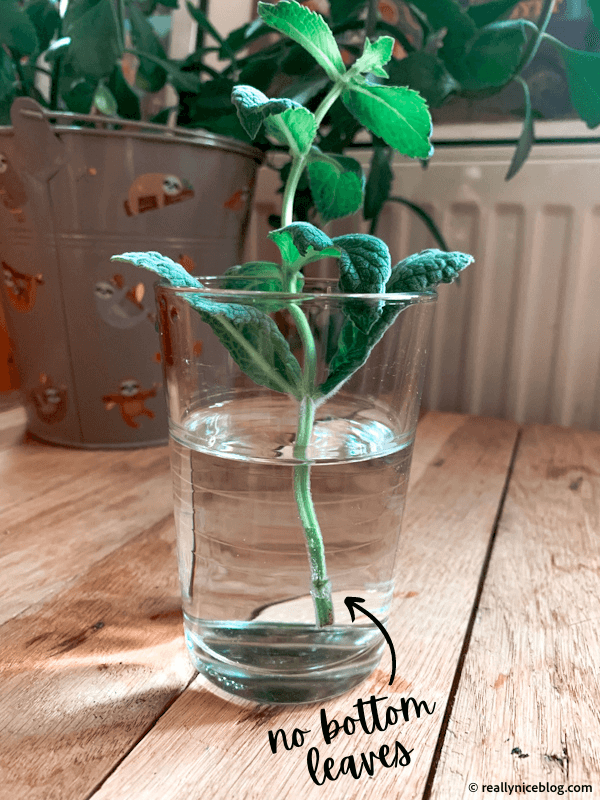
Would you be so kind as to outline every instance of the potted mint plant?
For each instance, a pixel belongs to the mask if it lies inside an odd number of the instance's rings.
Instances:
[[[217,273],[241,257],[257,167],[262,162],[262,152],[239,139],[166,126],[169,108],[148,119],[142,109],[167,83],[181,93],[198,89],[203,70],[185,71],[186,63],[169,60],[149,20],[154,3],[70,0],[62,16],[51,0],[4,0],[0,14],[0,124],[0,193],[0,257],[3,273],[2,294],[28,414],[28,431],[48,442],[86,447],[134,447],[167,441],[167,419],[162,393],[158,391],[161,375],[151,297],[151,282],[126,265],[116,270],[109,259],[123,238],[166,250],[170,256],[191,268],[206,258]],[[134,78],[126,81],[122,59],[131,56],[138,62]]]
[[[313,145],[319,124],[338,97],[356,118],[391,146],[416,159],[430,156],[431,119],[425,102],[415,91],[383,83],[394,41],[388,36],[365,42],[363,54],[347,69],[326,20],[293,0],[259,4],[260,19],[305,48],[328,74],[329,88],[315,113],[291,99],[270,99],[254,87],[238,85],[231,96],[244,129],[253,138],[261,130],[290,151],[290,165],[282,202],[282,226],[268,235],[280,250],[280,262],[253,262],[235,266],[219,277],[195,277],[158,252],[129,252],[113,258],[157,272],[162,278],[156,291],[171,431],[175,510],[186,638],[193,664],[212,681],[228,691],[262,702],[312,702],[340,693],[361,682],[376,666],[383,650],[382,634],[366,615],[350,620],[345,600],[357,596],[384,623],[390,612],[393,594],[393,566],[404,503],[426,356],[427,336],[438,282],[451,282],[473,259],[466,254],[427,250],[393,265],[386,243],[371,235],[353,234],[332,238],[313,224],[293,219],[294,198],[302,171],[309,170],[316,192],[334,217],[354,212],[362,202],[364,184],[353,163],[332,159]],[[312,279],[307,268],[325,257],[337,260],[340,279]]]

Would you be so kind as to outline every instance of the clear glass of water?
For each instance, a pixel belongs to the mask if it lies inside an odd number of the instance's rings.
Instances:
[[[378,665],[386,641],[369,617],[358,612],[353,623],[344,601],[347,596],[364,598],[362,605],[385,625],[393,609],[394,569],[425,367],[427,343],[436,294],[430,293],[374,295],[341,295],[334,280],[306,280],[302,295],[232,289],[233,278],[201,278],[203,290],[156,285],[169,416],[175,516],[185,635],[190,657],[196,668],[223,690],[263,703],[315,702],[343,693],[363,681]],[[309,440],[300,458],[295,443],[302,406],[298,397],[260,385],[247,375],[191,303],[198,292],[230,320],[232,306],[256,308],[273,319],[302,371],[307,356],[298,323],[298,307],[310,328],[316,351],[314,385],[329,389],[317,398]],[[321,537],[333,612],[326,624],[316,616],[311,570],[314,553],[307,544],[295,489],[300,471],[306,478]],[[353,320],[366,318],[387,320],[383,334],[359,332]],[[327,379],[345,366],[348,374],[335,384]]]

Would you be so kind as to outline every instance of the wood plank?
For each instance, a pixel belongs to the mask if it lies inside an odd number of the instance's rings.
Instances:
[[[167,517],[97,564],[79,582],[44,605],[38,612],[11,620],[0,629],[0,794],[1,800],[82,800],[142,735],[194,675],[184,647],[172,518]]]
[[[522,784],[592,784],[596,792],[600,786],[600,723],[598,715],[600,646],[600,581],[600,434],[553,427],[532,426],[525,431],[519,449],[471,641],[431,796],[432,800],[482,796],[466,791],[467,782]]]
[[[456,428],[454,415],[428,414],[424,421],[428,428],[426,440],[430,461],[409,490],[404,531],[397,566],[397,589],[389,629],[397,653],[397,673],[393,688],[388,686],[391,662],[388,652],[370,680],[349,694],[324,704],[329,719],[357,713],[351,706],[360,698],[368,701],[371,695],[389,698],[379,705],[401,707],[402,696],[426,701],[434,712],[370,735],[358,729],[352,737],[341,734],[326,747],[319,729],[319,705],[287,707],[259,706],[210,692],[201,677],[173,704],[141,742],[93,796],[94,800],[119,800],[129,796],[141,800],[221,800],[233,798],[273,800],[323,798],[366,798],[397,797],[400,790],[403,800],[421,797],[435,747],[493,524],[518,428],[507,421],[460,418]],[[342,756],[376,751],[385,743],[394,750],[396,740],[412,751],[410,766],[386,769],[376,762],[374,778],[343,775],[337,782],[319,786],[311,781],[305,764],[309,747],[318,747],[321,758],[334,757],[338,769]],[[271,754],[267,731],[281,728],[290,736],[294,728],[309,730],[303,747]],[[434,421],[438,420],[438,440],[434,442]],[[421,428],[416,435],[419,453]]]
[[[14,506],[21,506],[29,501],[50,491],[67,485],[81,474],[103,468],[108,463],[112,463],[117,455],[127,455],[113,451],[104,451],[82,450],[44,444],[29,437],[20,443],[0,451],[0,513]]]
[[[10,504],[0,515],[0,569],[3,579],[0,607],[0,623],[45,600],[81,575],[93,563],[169,514],[173,510],[168,448],[164,447],[127,452],[90,453],[43,446],[39,449],[17,448],[4,454],[2,481],[10,485],[20,478],[23,488],[18,491],[27,500]],[[30,487],[43,486],[47,488],[37,493]]]

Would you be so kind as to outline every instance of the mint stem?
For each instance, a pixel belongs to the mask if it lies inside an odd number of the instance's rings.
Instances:
[[[303,525],[311,572],[311,592],[315,609],[316,625],[321,628],[334,623],[331,584],[327,576],[324,544],[311,493],[311,464],[303,463],[294,465],[294,492],[300,519]],[[316,381],[316,349],[314,339],[307,319],[299,305],[291,302],[289,308],[304,346],[304,396],[300,405],[296,440],[293,453],[295,459],[305,461],[306,449],[310,441],[314,422],[315,403],[312,397]],[[282,228],[292,224],[294,199],[300,177],[308,161],[310,150],[303,154],[295,154],[284,191],[282,206]],[[327,112],[343,91],[343,85],[334,84],[315,112],[317,129]],[[296,275],[287,276],[285,290],[296,293]]]
[[[293,156],[291,169],[285,186],[282,204],[281,226],[285,227],[293,222],[293,209],[294,199],[300,177],[308,161],[310,153],[310,148],[305,154],[296,154]],[[336,83],[333,86],[320,104],[315,112],[315,120],[318,128],[330,108],[342,93],[345,85]]]
[[[294,492],[300,518],[303,525],[310,566],[311,580],[311,593],[314,605],[317,627],[324,627],[333,624],[334,620],[331,592],[331,583],[327,576],[324,545],[320,528],[314,507],[311,491],[310,464],[302,463],[294,466]],[[294,453],[295,459],[305,459],[307,446],[310,440],[314,421],[315,405],[311,397],[305,397],[301,402],[298,427]]]
[[[318,627],[332,625],[334,621],[330,582],[327,576],[324,544],[312,497],[311,486],[311,467],[309,463],[295,464],[293,481],[295,498],[300,519],[303,526],[310,567],[311,581],[311,593],[314,603],[316,623]],[[310,394],[316,383],[316,349],[314,339],[307,319],[301,308],[292,302],[289,308],[304,346],[304,389],[305,395],[300,403],[296,439],[293,451],[294,459],[306,462],[306,450],[312,434],[316,404]]]

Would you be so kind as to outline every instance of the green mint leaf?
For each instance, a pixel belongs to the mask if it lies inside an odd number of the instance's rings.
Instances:
[[[418,292],[427,291],[434,288],[440,283],[451,283],[458,277],[458,273],[464,269],[474,261],[473,256],[456,251],[446,252],[435,249],[428,249],[416,254],[411,255],[394,266],[390,277],[386,285],[386,293]]]
[[[407,156],[424,159],[428,159],[434,150],[429,141],[432,128],[431,118],[425,102],[418,93],[405,87],[385,86],[370,84],[361,78],[352,80],[342,95],[342,102],[361,124],[381,138],[388,144]]]
[[[273,262],[255,261],[232,267],[224,273],[225,280],[222,288],[244,291],[277,292],[284,291],[283,281],[280,265]],[[288,306],[286,302],[282,302],[274,299],[273,301],[266,301],[261,307],[269,314]],[[296,290],[301,292],[304,282],[304,278],[300,273],[296,280]]]
[[[291,152],[296,155],[303,155],[309,150],[317,132],[317,124],[314,114],[304,107],[292,107],[282,113],[266,117],[264,121],[266,131],[281,143],[287,145]],[[295,101],[288,100],[288,104]]]
[[[317,148],[313,148],[308,168],[310,186],[314,201],[324,223],[331,220],[347,216],[359,210],[363,202],[364,182],[364,176],[360,164],[354,159],[343,156],[334,156],[321,153]]]
[[[155,251],[147,252],[128,252],[111,257],[111,261],[118,261],[127,262],[154,272],[175,286],[201,288],[201,283],[187,272],[182,265],[163,255]]]
[[[219,302],[199,293],[191,295],[183,293],[183,297],[211,327],[243,372],[256,383],[279,392],[288,393],[300,400],[303,394],[301,369],[288,344],[272,319],[262,310],[255,306]],[[125,261],[157,273],[175,287],[203,288],[201,283],[173,260],[156,252],[130,252],[111,257],[111,261]]]
[[[367,332],[359,329],[350,318],[344,323],[338,339],[338,348],[330,363],[328,376],[322,384],[317,389],[316,397],[324,397],[334,392],[361,366],[366,362],[374,346],[383,336],[385,332],[405,306],[384,304],[376,321]]]
[[[286,98],[280,99],[270,99],[262,92],[251,86],[241,85],[234,87],[230,99],[236,108],[240,122],[252,140],[256,137],[265,119],[271,115],[280,114],[290,109],[301,109],[300,104]]]
[[[300,401],[303,395],[302,373],[299,363],[292,353],[288,344],[275,323],[264,311],[256,306],[219,302],[195,294],[184,297],[195,309],[203,320],[208,323],[242,371],[256,383],[276,391],[290,394]]]
[[[365,39],[363,53],[352,66],[350,72],[358,74],[363,73],[371,73],[379,77],[388,78],[388,72],[382,67],[391,60],[394,43],[394,39],[390,36],[381,36],[372,44],[368,38]]]
[[[332,393],[360,367],[366,362],[373,348],[406,305],[387,305],[383,301],[383,306],[372,326],[366,331],[355,324],[354,315],[346,321],[339,335],[337,350],[331,361],[327,378],[318,388],[316,396],[326,396]],[[394,267],[385,287],[387,293],[431,290],[440,282],[450,283],[457,277],[458,273],[472,262],[473,258],[469,255],[458,252],[444,252],[437,250],[426,250],[402,261]]]
[[[223,288],[230,289],[262,291],[283,291],[283,284],[279,265],[273,262],[259,261],[254,261],[231,267],[224,274],[224,278],[231,278],[231,281],[224,281]]]
[[[304,222],[296,222],[285,227],[270,232],[268,236],[277,246],[281,253],[284,263],[301,266],[326,257],[340,257],[340,251],[326,234],[314,225]]]
[[[336,81],[346,72],[340,51],[333,35],[323,17],[303,6],[293,0],[281,0],[276,5],[259,1],[258,8],[258,13],[266,24],[300,44],[320,65],[331,80]]]
[[[377,237],[365,234],[351,234],[333,238],[333,244],[341,250],[339,288],[346,293],[359,293],[380,294],[384,292],[386,284],[391,274],[391,257],[387,245]],[[357,300],[355,304],[348,307],[348,313],[357,328],[364,333],[368,332],[379,318],[383,305],[382,301],[373,302]]]

